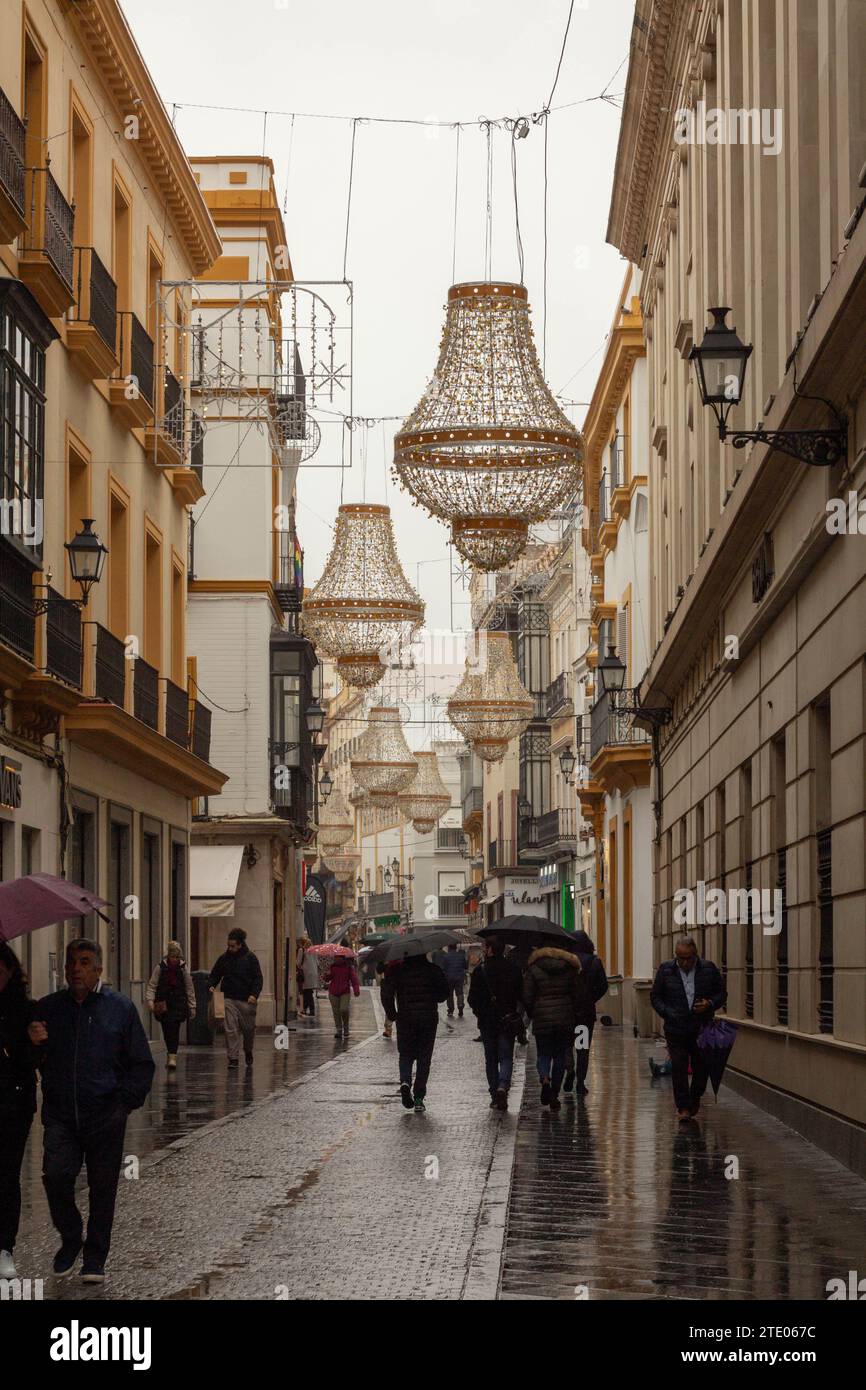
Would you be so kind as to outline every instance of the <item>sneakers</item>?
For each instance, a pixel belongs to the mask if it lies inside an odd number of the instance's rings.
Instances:
[[[423,1098],[417,1096],[414,1100],[414,1108],[415,1112],[422,1112],[426,1109]]]
[[[237,1058],[231,1059],[231,1057],[228,1061],[228,1069],[237,1069],[239,1065],[239,1061]]]
[[[507,1111],[507,1091],[503,1088],[499,1088],[496,1093],[495,1100],[496,1108],[501,1111]]]
[[[565,1075],[563,1087],[563,1091],[566,1093],[570,1093],[573,1089],[575,1080],[575,1072],[572,1070],[568,1070]]]
[[[254,1059],[254,1055],[252,1051],[246,1051],[245,1054],[245,1062],[247,1069],[253,1066]]]
[[[4,1250],[0,1250],[0,1279],[13,1279],[17,1277],[17,1272],[11,1252]]]
[[[400,1087],[400,1092],[402,1105],[407,1109],[413,1108],[413,1101],[411,1092],[411,1088],[408,1083],[402,1083]]]
[[[52,1266],[54,1274],[58,1277],[63,1277],[69,1274],[73,1267],[81,1249],[81,1241],[73,1243],[64,1242],[55,1255]]]
[[[103,1263],[91,1257],[86,1257],[83,1263],[81,1275],[83,1283],[92,1284],[101,1284],[105,1281],[104,1267]]]
[[[546,1106],[550,1104],[552,1096],[552,1090],[549,1079],[542,1082],[540,1099],[543,1106]]]
[[[549,1103],[549,1107],[552,1112],[556,1112],[560,1111],[562,1107],[562,1104],[557,1095],[552,1095]]]
[[[173,1070],[177,1068],[177,1058],[175,1054],[168,1054],[167,1059],[167,1070]]]

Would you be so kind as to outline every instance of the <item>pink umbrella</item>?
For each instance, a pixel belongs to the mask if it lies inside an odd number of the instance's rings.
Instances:
[[[100,909],[111,906],[106,901],[80,886],[54,875],[39,872],[0,884],[0,940],[8,941],[35,931],[43,927],[95,911],[105,918]]]
[[[329,958],[340,956],[347,957],[345,956],[354,957],[355,953],[350,949],[335,943],[325,943],[307,948],[307,953]]]

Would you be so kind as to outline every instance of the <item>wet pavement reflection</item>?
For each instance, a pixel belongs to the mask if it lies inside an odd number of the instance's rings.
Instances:
[[[661,1055],[661,1044],[625,1038],[619,1029],[596,1030],[585,1099],[565,1098],[558,1114],[540,1109],[532,1052],[518,1131],[501,1285],[502,1298],[827,1299],[827,1281],[862,1267],[866,1236],[866,1183],[775,1119],[723,1087],[717,1104],[709,1092],[697,1119],[682,1125],[675,1117],[669,1078],[651,1078],[648,1057]]]

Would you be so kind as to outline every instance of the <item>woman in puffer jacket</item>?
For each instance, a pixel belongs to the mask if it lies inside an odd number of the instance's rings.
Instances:
[[[179,942],[169,941],[165,956],[154,969],[146,988],[145,996],[148,1007],[161,1026],[166,1048],[168,1069],[175,1070],[181,1025],[196,1016],[196,999],[191,975],[184,962]]]
[[[541,1089],[541,1103],[557,1112],[561,1107],[559,1093],[572,1051],[575,1029],[586,1008],[587,992],[579,957],[575,952],[551,946],[544,946],[533,951],[528,960],[523,991],[523,1003],[532,1021],[537,1051],[537,1065]]]

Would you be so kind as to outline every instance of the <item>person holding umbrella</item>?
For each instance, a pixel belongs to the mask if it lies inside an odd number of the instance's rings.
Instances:
[[[594,943],[585,931],[579,930],[574,933],[574,943],[586,979],[587,993],[585,1010],[577,1019],[578,1030],[586,1028],[586,1046],[580,1045],[582,1038],[576,1042],[566,1073],[563,1090],[569,1094],[576,1085],[578,1095],[587,1095],[587,1088],[585,1083],[588,1070],[589,1055],[596,1018],[596,1005],[608,990],[608,983],[603,963],[595,953]]]
[[[150,1012],[157,1018],[162,1031],[167,1053],[167,1069],[176,1070],[178,1047],[181,1027],[184,1022],[195,1018],[196,1010],[195,992],[191,975],[183,959],[180,944],[175,941],[169,941],[165,956],[155,967],[146,988],[145,997]]]
[[[328,992],[335,1024],[335,1039],[347,1040],[349,1035],[351,992],[357,998],[360,994],[360,984],[356,968],[354,953],[349,948],[338,946],[333,948],[328,987]]]
[[[561,1107],[559,1093],[573,1046],[576,1025],[586,1011],[588,1000],[587,988],[579,957],[569,943],[567,948],[551,945],[541,945],[530,954],[524,979],[523,998],[526,1009],[532,1021],[537,1051],[537,1067],[541,1088],[541,1104],[557,1112]]]
[[[438,1005],[448,999],[448,983],[442,969],[427,959],[427,952],[455,939],[452,933],[430,932],[398,939],[383,948],[383,959],[389,964],[382,981],[381,1001],[388,1019],[396,1023],[401,1101],[405,1108],[423,1112],[438,1023]]]
[[[36,1107],[36,1078],[34,1056],[27,1032],[32,1015],[33,1003],[27,998],[27,982],[17,956],[5,942],[0,942],[0,1279],[14,1279],[16,1275],[13,1253],[19,1225],[21,1205],[20,1173],[26,1144]]]
[[[469,1007],[475,1013],[484,1047],[487,1080],[491,1098],[491,1108],[507,1110],[507,1096],[511,1081],[515,1040],[522,1023],[518,1010],[522,997],[523,978],[520,968],[512,955],[506,955],[504,943],[497,936],[485,939],[485,959],[471,975],[468,999]]]
[[[659,965],[650,996],[652,1005],[663,1021],[665,1037],[671,1062],[673,1094],[679,1120],[684,1123],[697,1114],[708,1080],[707,1062],[699,1043],[699,1032],[712,1022],[715,1011],[725,1006],[727,995],[721,975],[714,962],[699,959],[694,938],[684,935],[675,942],[675,958]],[[692,1073],[689,1085],[689,1064]]]

